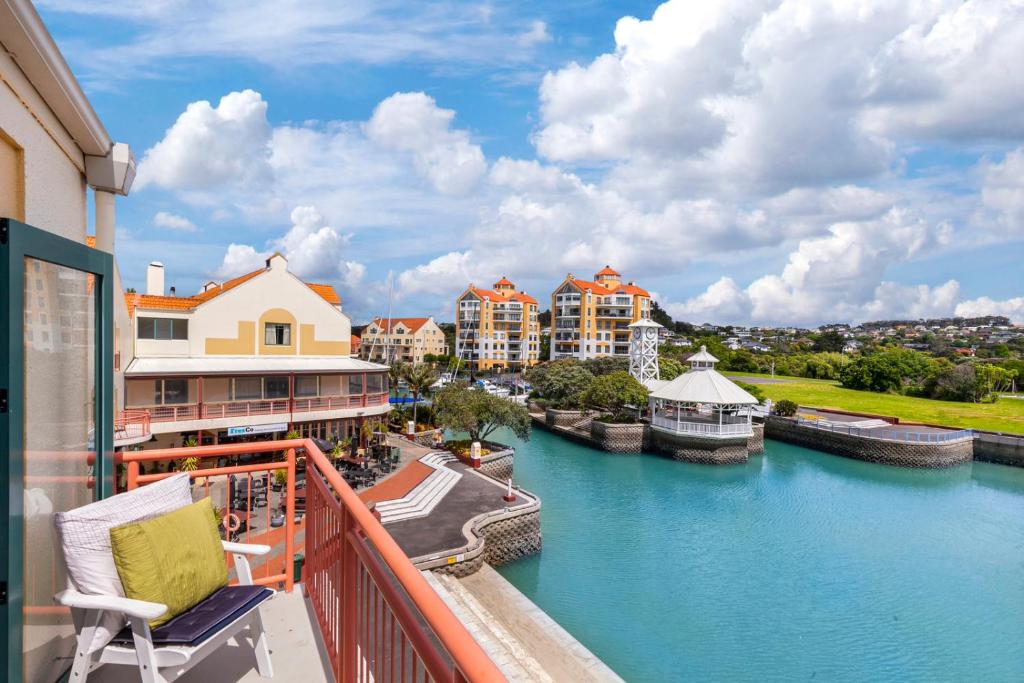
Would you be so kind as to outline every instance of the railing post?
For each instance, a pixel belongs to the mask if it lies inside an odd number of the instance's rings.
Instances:
[[[295,513],[296,459],[295,448],[290,448],[287,452],[286,512],[285,559],[285,591],[291,593],[294,583],[294,573],[292,569],[294,557]],[[307,502],[309,495],[309,490],[307,486]]]
[[[356,554],[349,540],[351,532],[355,533],[355,523],[346,507],[342,506],[339,540],[340,560],[342,564],[342,587],[340,592],[341,644],[339,651],[341,662],[340,668],[342,675],[341,681],[355,681],[357,677],[358,651],[358,583]]]
[[[127,469],[127,490],[134,490],[137,486],[137,478],[139,475],[139,461],[129,461]]]

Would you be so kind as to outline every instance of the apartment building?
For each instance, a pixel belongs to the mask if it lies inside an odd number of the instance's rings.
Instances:
[[[360,357],[368,360],[387,364],[392,360],[398,360],[408,363],[418,364],[424,362],[425,355],[446,356],[448,351],[444,333],[432,317],[404,318],[395,318],[377,317],[364,330],[360,338]]]
[[[357,438],[364,420],[378,420],[389,411],[387,367],[351,357],[351,324],[334,289],[328,285],[305,283],[288,270],[285,257],[277,253],[267,259],[265,267],[223,283],[209,282],[194,296],[169,296],[164,293],[164,267],[158,263],[148,265],[146,294],[126,294],[134,325],[134,358],[126,370],[126,410],[147,410],[155,440],[146,446],[161,447],[177,445],[192,435],[202,444],[215,444],[258,435],[280,438],[292,428],[304,436]]]
[[[534,365],[539,361],[540,335],[538,319],[538,305],[536,299],[522,291],[517,291],[514,283],[503,277],[489,289],[476,288],[472,283],[456,300],[456,353],[465,365],[476,370],[506,369],[513,370]]]
[[[552,294],[552,305],[550,359],[573,358],[583,359],[604,356],[629,356],[629,323],[650,318],[651,298],[648,292],[632,282],[622,283],[622,275],[607,265],[595,274],[593,281],[580,280],[570,273]]]

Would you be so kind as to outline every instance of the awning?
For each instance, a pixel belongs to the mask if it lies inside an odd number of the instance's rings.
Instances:
[[[135,358],[125,371],[126,376],[187,375],[247,374],[251,373],[270,374],[355,372],[370,371],[388,371],[388,366],[348,357],[271,356],[222,357],[151,357]]]

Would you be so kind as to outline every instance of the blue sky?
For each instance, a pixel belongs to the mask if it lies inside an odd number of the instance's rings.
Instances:
[[[1024,9],[1007,3],[953,1],[908,8],[893,3],[695,2],[436,3],[206,2],[171,0],[104,4],[56,0],[40,3],[40,11],[114,138],[131,144],[140,163],[136,189],[118,205],[118,260],[127,285],[141,286],[147,261],[161,259],[179,293],[244,272],[271,250],[283,251],[301,276],[337,285],[356,323],[384,310],[391,290],[395,312],[450,319],[453,297],[469,282],[486,285],[504,274],[543,300],[567,272],[588,275],[608,262],[653,292],[674,316],[693,321],[809,324],[880,317],[1002,313],[1024,322],[1024,120],[1024,74],[1006,66],[1024,62]]]

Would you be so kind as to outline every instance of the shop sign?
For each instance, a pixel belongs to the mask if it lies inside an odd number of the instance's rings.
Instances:
[[[287,431],[288,423],[275,423],[273,424],[229,427],[227,430],[227,436],[244,436],[248,435],[272,433]]]

